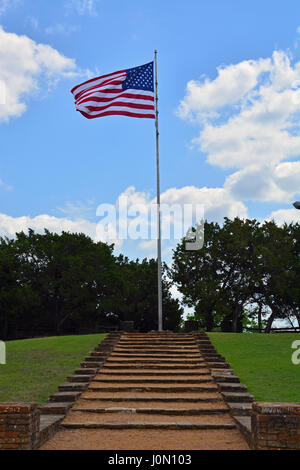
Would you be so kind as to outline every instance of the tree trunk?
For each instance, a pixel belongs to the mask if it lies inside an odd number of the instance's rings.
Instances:
[[[232,330],[235,334],[237,332],[238,318],[238,306],[235,306],[234,310],[233,311],[233,319],[232,326]]]
[[[233,318],[232,331],[235,333],[240,332],[242,331],[241,322],[241,314],[243,307],[243,303],[241,304],[237,304],[234,309],[233,314]]]
[[[275,317],[275,312],[272,312],[272,313],[268,319],[267,324],[265,329],[265,333],[270,333],[273,321],[274,321]]]
[[[262,304],[259,304],[258,319],[258,325],[259,333],[263,332],[262,331]]]

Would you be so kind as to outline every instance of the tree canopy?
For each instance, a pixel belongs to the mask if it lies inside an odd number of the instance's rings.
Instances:
[[[42,334],[56,334],[91,331],[96,331],[100,326],[117,324],[119,320],[134,320],[136,329],[157,329],[157,264],[155,260],[130,261],[122,256],[116,257],[113,253],[113,246],[100,242],[96,243],[84,234],[76,234],[64,232],[60,235],[46,230],[42,235],[29,230],[28,235],[22,232],[17,234],[14,240],[0,238],[0,338],[4,339]],[[178,328],[182,313],[179,303],[171,297],[166,279],[163,280],[164,328]]]
[[[195,307],[195,316],[203,328],[210,330],[215,327],[220,327],[224,331],[240,332],[247,321],[253,317],[258,318],[258,328],[262,329],[264,317],[266,322],[265,332],[269,332],[275,319],[297,319],[300,327],[300,288],[299,284],[300,262],[300,224],[277,226],[274,221],[259,222],[255,220],[242,220],[238,218],[231,220],[225,217],[223,227],[216,223],[204,223],[205,240],[203,248],[195,251],[186,251],[184,239],[174,250],[172,267],[169,272],[170,277],[183,295],[183,303],[190,307]]]

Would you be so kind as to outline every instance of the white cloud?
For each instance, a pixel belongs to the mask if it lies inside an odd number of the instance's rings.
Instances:
[[[0,0],[0,16],[6,13],[7,10],[16,6],[20,3],[21,0]]]
[[[178,204],[182,205],[185,204],[204,205],[204,215],[207,220],[221,222],[225,216],[232,218],[237,216],[243,218],[247,217],[247,208],[243,203],[235,200],[225,188],[208,188],[206,187],[200,188],[193,186],[188,186],[181,188],[170,188],[161,194],[161,202],[169,204]]]
[[[285,223],[289,224],[290,223],[300,223],[300,210],[294,209],[282,209],[280,210],[274,211],[265,219],[268,220],[274,220],[278,225],[282,225]]]
[[[43,232],[45,228],[57,233],[61,233],[63,231],[78,232],[82,232],[88,235],[92,238],[95,238],[96,228],[96,223],[91,223],[83,219],[78,219],[74,221],[66,218],[59,218],[44,214],[33,217],[26,216],[18,217],[12,217],[4,214],[0,214],[0,232],[1,236],[13,237],[16,232],[24,231],[25,233],[30,228],[38,232]]]
[[[68,201],[63,207],[57,207],[57,209],[67,217],[71,219],[72,220],[80,218],[81,219],[89,219],[95,217],[96,213],[96,209],[94,206],[94,201],[92,200],[85,203],[84,203],[80,201],[72,202]]]
[[[97,0],[71,0],[66,4],[66,8],[75,10],[80,16],[87,14],[91,16],[97,16],[96,6]]]
[[[201,81],[192,80],[187,83],[187,92],[185,97],[181,102],[178,109],[179,116],[183,118],[192,118],[194,113],[200,117],[207,112],[216,110],[229,104],[233,104],[239,101],[257,85],[259,76],[262,72],[271,70],[270,59],[261,59],[257,61],[252,60],[244,61],[236,65],[223,66],[218,68],[218,75],[216,79],[212,81],[206,77]]]
[[[145,241],[141,242],[138,246],[141,250],[150,251],[151,251],[155,250],[157,243],[157,241],[155,240],[148,240],[150,241]]]
[[[110,223],[107,232],[105,229],[106,220],[95,222],[88,220],[91,208],[90,204],[74,203],[69,202],[64,207],[59,209],[65,214],[65,217],[56,217],[44,214],[33,217],[26,216],[20,217],[12,217],[4,214],[0,214],[0,235],[3,236],[13,237],[17,231],[27,231],[29,227],[38,232],[43,232],[45,228],[58,233],[62,231],[81,232],[86,234],[95,240],[107,241],[109,243],[115,243],[117,248],[122,247],[122,240],[117,240],[117,234],[114,226]],[[243,218],[247,216],[247,207],[242,203],[235,201],[225,189],[221,188],[199,188],[192,186],[180,188],[171,188],[161,194],[161,203],[170,205],[177,204],[183,206],[185,204],[204,204],[205,208],[205,216],[208,220],[212,220],[222,222],[224,216],[232,218],[238,216]],[[151,198],[149,194],[136,191],[133,186],[128,188],[118,197],[115,205],[117,207],[120,196],[128,196],[128,209],[133,208],[137,203],[142,211],[142,215],[150,222],[150,205],[156,202],[156,198]],[[140,241],[138,248],[147,251],[155,251],[156,245],[156,239],[147,238]],[[171,250],[174,246],[174,240],[164,240],[163,245],[164,253],[169,256]],[[129,222],[138,220],[139,214],[133,214]],[[175,220],[171,220],[172,225]]]
[[[12,117],[20,117],[26,110],[27,106],[26,101],[30,95],[38,92],[41,78],[52,83],[62,78],[70,77],[76,75],[76,65],[74,59],[68,58],[61,54],[57,50],[46,44],[39,44],[24,35],[19,37],[17,34],[6,32],[0,25],[0,79],[5,85],[5,90],[6,100],[5,104],[0,106],[0,121],[7,121]]]
[[[60,233],[63,231],[74,233],[83,233],[92,238],[93,240],[98,241],[108,242],[109,244],[116,243],[116,247],[121,247],[122,241],[117,241],[112,239],[111,233],[107,233],[101,232],[102,236],[99,236],[100,231],[99,231],[96,223],[80,218],[73,220],[66,218],[60,218],[48,215],[49,214],[43,214],[33,217],[26,216],[16,217],[12,217],[5,214],[0,214],[0,236],[4,237],[13,238],[17,232],[23,231],[26,233],[30,227],[32,229],[38,233],[43,233],[45,228],[54,233]]]
[[[300,156],[300,62],[293,63],[289,54],[282,51],[275,51],[271,58],[243,61],[235,65],[230,65],[219,68],[217,77],[213,80],[206,78],[200,82],[190,81],[187,86],[187,93],[177,109],[177,114],[184,119],[190,119],[199,124],[200,130],[199,136],[193,139],[193,143],[207,156],[207,162],[222,168],[235,168],[240,170],[227,177],[223,188],[233,199],[271,201],[288,201],[300,191],[299,162],[291,161]]]
[[[26,23],[31,27],[36,30],[39,28],[39,22],[37,18],[32,16],[28,16],[26,20]]]
[[[0,179],[0,188],[1,188],[6,191],[9,191],[13,189],[12,186],[8,185],[5,183]]]
[[[211,119],[205,123],[198,138],[193,140],[202,152],[206,153],[208,162],[221,167],[242,168],[256,163],[262,165],[279,163],[279,162],[299,155],[300,144],[299,127],[300,107],[300,61],[293,67],[288,56],[282,52],[274,52],[271,69],[256,89],[251,89],[243,98],[236,107],[232,108],[230,117],[224,122],[217,122]],[[218,109],[223,107],[221,101]]]
[[[0,188],[4,189],[6,191],[11,191],[13,189],[12,186],[11,186],[7,184],[3,182],[5,181],[0,180]]]
[[[194,186],[187,186],[180,188],[170,188],[161,193],[161,205],[179,205],[183,210],[184,204],[190,204],[194,206],[200,205],[204,205],[204,217],[208,220],[221,222],[225,216],[230,218],[239,217],[243,218],[247,217],[247,207],[241,202],[235,200],[228,190],[224,188],[209,188],[205,187],[201,188]],[[151,198],[150,194],[136,191],[132,185],[124,191],[120,196],[126,196],[128,201],[129,208],[135,205],[139,205],[139,209],[142,213],[142,217],[146,217],[149,221],[150,206],[156,203],[156,198]],[[173,217],[162,212],[162,225],[169,219],[172,226],[176,221],[176,215]],[[142,245],[144,249],[150,248],[151,244],[143,243]],[[157,221],[154,221],[154,226]]]
[[[61,34],[64,35],[69,35],[72,33],[79,31],[80,27],[77,25],[65,24],[61,23],[57,23],[57,24],[50,26],[48,26],[45,30],[46,34],[53,35]]]
[[[184,204],[204,205],[205,217],[211,220],[222,220],[224,216],[231,217],[239,216],[242,217],[247,217],[247,207],[242,203],[237,201],[231,196],[230,192],[223,188],[209,188],[205,187],[201,188],[194,186],[187,186],[180,188],[170,188],[161,193],[161,204],[167,204],[169,205],[178,204],[183,207]],[[144,212],[146,213],[150,205],[156,203],[156,197],[151,199],[150,194],[136,191],[132,185],[124,191],[120,196],[127,196],[129,206],[136,204],[144,205],[145,209]]]
[[[195,207],[204,207],[204,218],[211,221],[222,223],[225,217],[233,218],[237,216],[243,218],[247,217],[247,208],[242,202],[236,201],[227,189],[221,188],[200,188],[193,186],[187,186],[180,188],[171,188],[161,193],[161,232],[163,245],[162,249],[165,257],[169,258],[171,251],[182,237],[186,235],[186,223],[190,224],[189,219],[185,219],[187,212],[184,213],[185,205],[191,205],[195,216]],[[156,213],[156,197],[152,198],[149,194],[137,191],[132,185],[124,191],[120,196],[127,197],[129,215],[131,210],[137,205],[138,214],[130,214],[134,217],[128,219],[128,227],[135,227],[138,221],[147,227],[146,231],[142,230],[144,240],[139,243],[138,247],[139,249],[152,254],[156,246],[156,239],[152,238],[156,236],[156,228],[157,224]],[[124,226],[126,220],[121,220],[120,225]],[[175,207],[175,213],[171,210]],[[164,211],[165,208],[172,209]]]
[[[300,192],[300,162],[285,162],[278,165],[271,165],[267,166],[261,165],[251,165],[229,176],[226,180],[224,186],[232,195],[235,199],[250,200],[255,200],[269,202],[282,202],[287,203],[293,197]]]

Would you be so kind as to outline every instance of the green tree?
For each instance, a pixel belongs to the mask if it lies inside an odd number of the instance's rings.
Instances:
[[[147,260],[147,259],[131,261],[126,257],[120,255],[117,260],[123,282],[123,290],[117,306],[115,312],[120,320],[129,320],[134,321],[135,328],[141,331],[157,330],[158,326],[158,317],[157,274],[157,262],[153,259]],[[179,304],[178,300],[172,298],[170,292],[170,284],[164,275],[162,284],[163,316],[163,328],[173,330],[178,328],[183,311]]]
[[[197,251],[186,251],[184,240],[179,244],[174,251],[172,267],[170,271],[170,276],[183,296],[183,301],[187,306],[195,308],[195,316],[200,322],[201,326],[209,330],[220,325],[223,331],[242,331],[245,324],[251,312],[258,308],[258,314],[260,330],[263,324],[262,312],[271,312],[268,316],[265,331],[269,332],[273,322],[276,318],[288,318],[292,316],[300,320],[299,303],[299,225],[285,225],[279,228],[274,221],[260,224],[255,220],[242,220],[238,218],[231,220],[225,217],[223,226],[213,223],[205,223],[205,242],[203,248]]]
[[[22,267],[22,282],[30,285],[33,291],[37,292],[41,300],[42,319],[43,325],[53,329],[57,334],[61,333],[65,323],[79,325],[83,323],[87,326],[103,317],[110,307],[111,299],[117,289],[117,280],[115,264],[115,259],[112,253],[113,247],[101,242],[95,243],[84,234],[73,234],[64,232],[60,235],[46,230],[44,234],[36,234],[33,230],[29,230],[29,234],[19,233],[14,244],[18,253],[20,263]]]

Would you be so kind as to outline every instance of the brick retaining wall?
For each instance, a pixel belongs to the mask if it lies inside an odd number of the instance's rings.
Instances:
[[[262,402],[260,403],[253,403],[252,409],[251,426],[253,441],[253,445],[254,449],[263,450],[300,450],[300,403],[272,403]]]
[[[40,414],[37,407],[37,403],[2,402],[0,405],[0,450],[29,450],[33,449],[37,446],[40,424]]]

